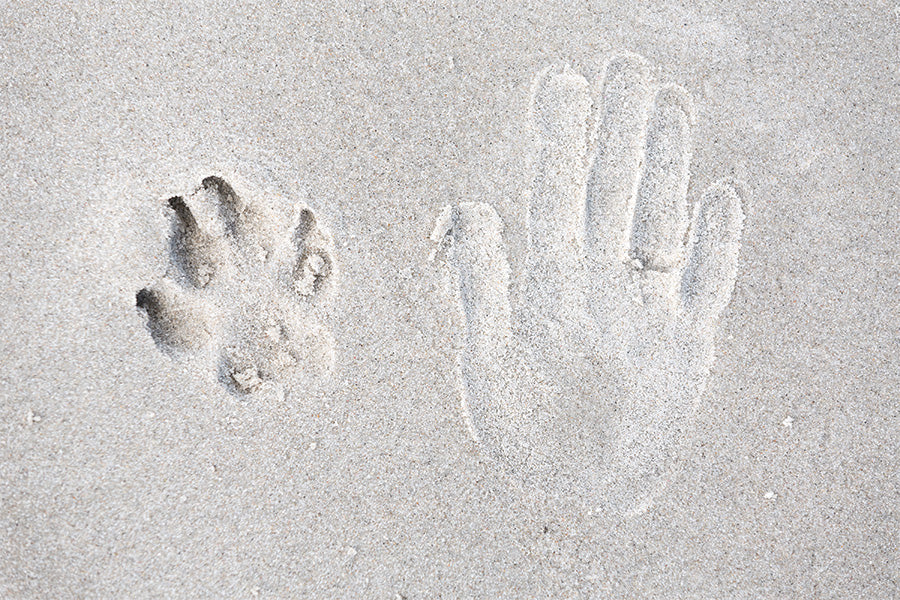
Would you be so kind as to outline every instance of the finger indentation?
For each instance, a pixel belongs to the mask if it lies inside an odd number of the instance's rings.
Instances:
[[[686,310],[698,318],[717,318],[730,300],[736,277],[744,215],[739,189],[732,183],[724,180],[716,183],[707,190],[695,209],[687,265],[683,274],[681,288],[682,301]]]
[[[583,231],[585,159],[587,143],[587,128],[591,102],[587,81],[581,75],[566,67],[562,69],[546,70],[537,78],[534,89],[534,118],[541,145],[537,176],[534,183],[530,219],[532,242],[538,252],[571,254],[581,240]]]
[[[479,355],[496,355],[505,351],[510,336],[511,312],[508,293],[509,285],[509,266],[502,239],[502,223],[496,212],[490,205],[482,203],[463,203],[451,213],[451,233],[454,245],[453,254],[459,273],[459,286],[462,304],[467,323],[468,337]]]
[[[630,255],[648,269],[667,271],[676,266],[680,260],[687,223],[687,193],[691,152],[690,124],[691,120],[690,100],[685,91],[675,86],[661,89],[656,97],[648,126],[644,167],[638,187],[632,226]]]
[[[570,146],[577,143],[585,144],[588,110],[590,106],[590,99],[587,82],[585,78],[567,66],[560,68],[551,67],[541,72],[536,79],[534,87],[534,118],[539,131],[546,143]]]
[[[647,107],[650,99],[649,70],[643,58],[632,54],[615,56],[607,65],[603,78],[598,80],[595,93],[597,109],[596,138],[597,146],[588,180],[586,236],[589,252],[612,257],[622,253],[626,245],[625,232],[632,216],[645,128]]]
[[[464,388],[463,409],[472,435],[477,441],[483,436],[491,437],[491,432],[511,407],[501,390],[506,374],[503,370],[511,348],[511,311],[509,299],[509,284],[510,270],[502,238],[502,223],[495,210],[485,203],[462,203],[458,207],[446,208],[438,220],[432,239],[443,247],[449,238],[445,247],[458,277],[458,292],[466,327],[465,340],[461,363]]]

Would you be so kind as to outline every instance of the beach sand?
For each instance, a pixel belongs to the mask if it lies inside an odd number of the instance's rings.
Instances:
[[[746,2],[497,3],[423,7],[417,3],[171,4],[166,7],[26,2],[7,7],[0,26],[2,182],[0,320],[0,596],[7,598],[213,597],[328,598],[893,598],[900,597],[900,390],[898,193],[900,12],[890,3],[786,3],[764,7]],[[704,331],[716,355],[690,417],[665,430],[674,445],[655,449],[671,480],[636,511],[613,509],[616,483],[574,484],[522,466],[508,422],[495,448],[482,439],[498,419],[467,415],[460,405],[476,386],[466,374],[471,317],[434,228],[447,208],[482,202],[497,214],[481,222],[509,263],[509,281],[478,296],[490,317],[505,298],[530,298],[529,209],[542,159],[532,120],[534,76],[563,63],[593,82],[609,58],[625,52],[643,56],[654,82],[679,84],[692,103],[689,203],[725,177],[742,183],[743,230],[731,301]],[[201,224],[237,241],[244,216],[220,222],[213,198],[194,194],[211,175],[227,179],[241,198],[272,207],[275,225],[255,229],[223,254],[173,250],[173,197],[186,198]],[[583,382],[583,354],[552,343],[527,356],[528,369],[551,375],[555,399],[618,400],[620,393]],[[582,424],[571,414],[565,420],[527,419],[525,439],[566,467],[606,456],[589,436],[557,453],[546,449],[575,438],[543,428],[549,423]],[[183,298],[185,319],[152,322],[136,296],[168,277]],[[650,364],[649,383],[686,381],[698,372],[678,361]],[[191,281],[176,261],[203,260],[215,266],[212,282]],[[618,482],[633,476],[637,467],[617,459],[597,467]],[[487,387],[523,385],[505,366]],[[575,322],[564,301],[543,323]],[[307,209],[320,229],[297,237]],[[643,372],[638,361],[623,369],[622,382]],[[219,361],[231,345],[239,359],[257,363]],[[607,340],[630,329],[606,329]]]

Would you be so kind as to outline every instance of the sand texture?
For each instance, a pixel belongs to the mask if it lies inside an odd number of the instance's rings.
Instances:
[[[900,9],[889,3],[808,2],[262,3],[197,2],[127,5],[81,1],[70,5],[13,2],[0,20],[3,280],[0,284],[0,598],[900,598],[900,176]]]

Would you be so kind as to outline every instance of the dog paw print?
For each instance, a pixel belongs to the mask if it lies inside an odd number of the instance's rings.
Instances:
[[[280,211],[273,198],[262,196],[245,196],[246,190],[237,191],[221,177],[209,176],[191,195],[171,197],[168,201],[174,220],[170,239],[171,269],[159,282],[136,293],[137,307],[146,312],[148,327],[156,344],[177,359],[189,355],[205,355],[215,364],[220,381],[237,394],[253,393],[268,387],[283,390],[329,373],[334,363],[334,341],[327,323],[327,307],[337,279],[332,240],[311,209],[303,205]]]
[[[608,515],[628,515],[644,511],[672,477],[712,363],[715,326],[730,299],[737,273],[743,213],[740,187],[721,179],[691,205],[688,198],[692,112],[689,95],[680,87],[654,84],[645,59],[630,54],[613,57],[594,85],[569,67],[548,69],[538,75],[533,88],[533,117],[540,158],[530,194],[528,230],[506,232],[523,238],[528,249],[523,286],[510,289],[510,273],[500,217],[488,203],[468,202],[445,209],[432,236],[454,275],[455,289],[465,321],[460,355],[464,414],[472,436],[484,450],[536,485],[582,496]]]

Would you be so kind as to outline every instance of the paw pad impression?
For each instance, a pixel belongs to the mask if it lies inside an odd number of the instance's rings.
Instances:
[[[241,394],[258,391],[269,385],[284,389],[309,378],[326,374],[334,367],[334,341],[327,323],[327,305],[337,277],[332,238],[308,206],[284,207],[268,196],[243,196],[220,176],[208,176],[190,196],[174,196],[167,201],[174,218],[169,248],[172,266],[160,282],[136,292],[136,306],[147,314],[147,325],[156,344],[175,358],[200,354],[216,361],[220,380],[234,392]]]

